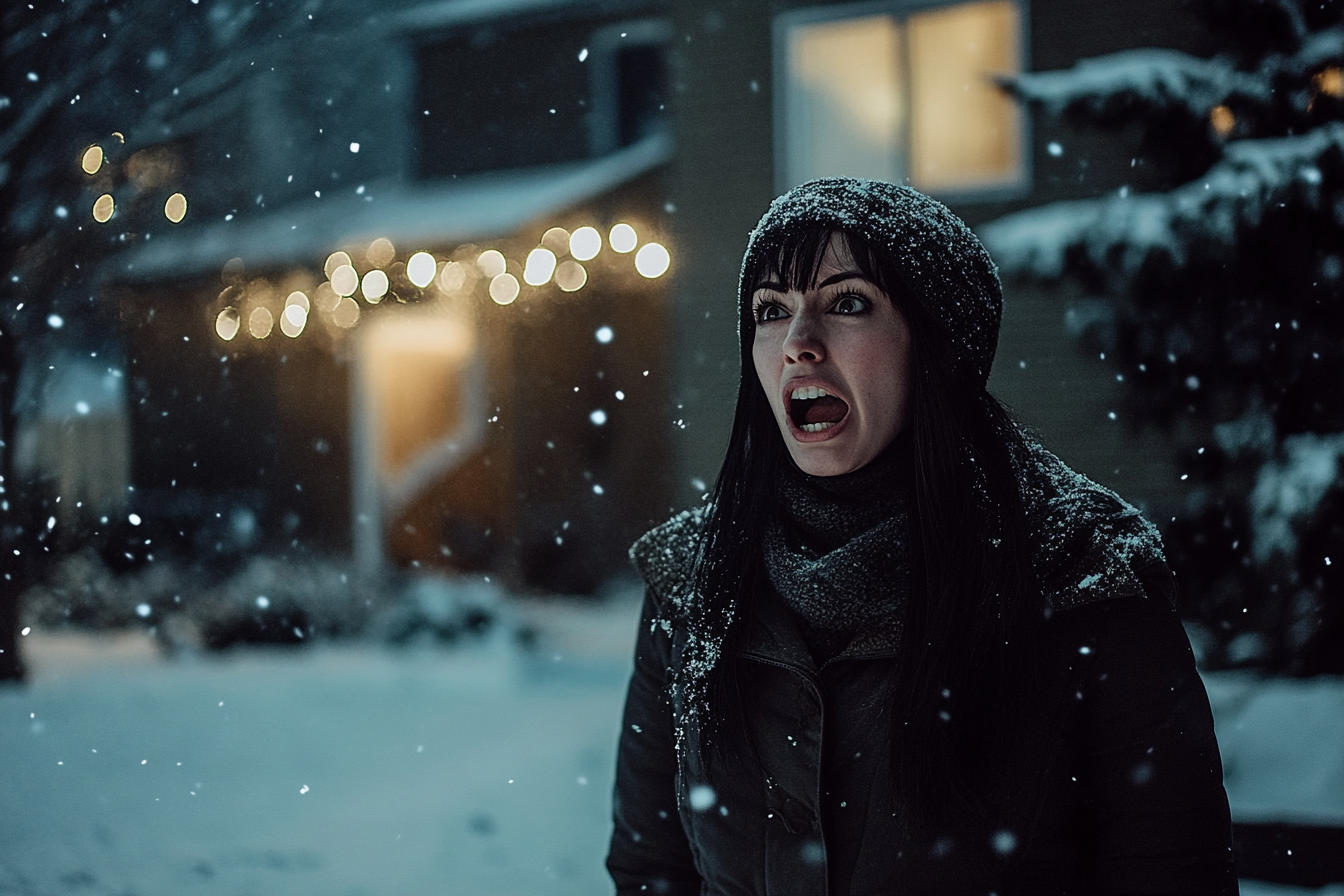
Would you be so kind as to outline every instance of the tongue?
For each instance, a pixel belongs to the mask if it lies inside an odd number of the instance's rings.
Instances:
[[[828,422],[833,423],[837,422],[845,416],[848,410],[848,406],[844,401],[833,396],[825,396],[809,401],[805,409],[803,422],[809,424]]]

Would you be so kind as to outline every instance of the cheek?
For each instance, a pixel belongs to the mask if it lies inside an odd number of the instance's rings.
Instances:
[[[868,392],[875,421],[883,431],[890,430],[893,434],[903,426],[908,416],[908,398],[910,379],[910,364],[907,340],[898,339],[885,339],[866,348],[864,369],[882,371],[881,375],[873,378]]]
[[[752,357],[758,380],[768,395],[772,396],[775,391],[773,387],[778,382],[778,375],[777,352],[773,351],[766,341],[758,337],[753,341]]]

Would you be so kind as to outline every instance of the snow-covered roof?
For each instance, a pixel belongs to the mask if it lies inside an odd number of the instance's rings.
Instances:
[[[393,26],[400,29],[415,30],[446,27],[465,24],[574,5],[592,0],[431,0],[433,1],[416,5],[395,15],[392,20]]]
[[[673,152],[670,138],[660,134],[598,159],[541,168],[496,172],[443,181],[354,186],[291,205],[263,217],[219,222],[160,237],[115,258],[111,274],[122,282],[150,281],[217,270],[231,259],[240,256],[251,268],[324,258],[335,249],[385,236],[397,244],[432,246],[509,235],[531,221],[551,215],[601,195],[667,162]]]

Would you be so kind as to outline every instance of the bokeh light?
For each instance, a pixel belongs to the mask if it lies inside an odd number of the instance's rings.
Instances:
[[[500,305],[508,305],[517,299],[521,288],[517,279],[511,274],[504,272],[493,277],[489,286],[489,293],[492,300]]]
[[[339,327],[346,329],[354,327],[360,318],[361,312],[358,303],[352,298],[348,296],[340,297],[332,313],[332,321]]]
[[[636,270],[644,277],[652,279],[662,276],[668,269],[670,265],[670,255],[667,249],[657,242],[650,242],[642,246],[636,254],[635,261]]]
[[[446,293],[456,293],[465,287],[468,275],[466,266],[458,262],[448,262],[443,267],[439,275],[439,287]]]
[[[562,227],[552,227],[546,231],[539,244],[548,249],[558,256],[566,254],[569,250],[570,233]]]
[[[266,307],[257,307],[250,314],[248,320],[248,331],[255,339],[264,339],[269,335],[274,325],[274,318],[271,312]]]
[[[313,303],[322,311],[330,313],[334,310],[341,297],[335,291],[329,281],[324,281],[314,290]]]
[[[324,265],[324,272],[327,277],[331,278],[337,268],[343,265],[352,266],[352,260],[346,252],[342,251],[337,251],[329,255]]]
[[[494,278],[504,273],[507,267],[507,262],[503,254],[496,250],[491,249],[483,252],[477,257],[477,264],[486,277]]]
[[[241,317],[236,308],[226,307],[218,313],[215,322],[215,329],[218,336],[225,341],[231,341],[238,333],[241,327]]]
[[[632,226],[626,223],[618,223],[612,227],[609,236],[609,243],[614,252],[625,254],[634,250],[638,244],[638,238],[636,232]]]
[[[105,223],[111,219],[115,210],[115,203],[113,197],[109,194],[103,194],[95,201],[92,211],[93,218],[99,223]]]
[[[359,284],[359,276],[350,264],[342,264],[331,273],[330,280],[332,287],[336,294],[342,296],[352,296]]]
[[[185,196],[181,193],[177,192],[168,197],[164,207],[164,212],[167,219],[174,224],[180,223],[185,217],[187,210],[187,201]]]
[[[295,290],[288,295],[285,302],[286,309],[291,306],[297,306],[301,308],[305,316],[311,311],[311,305],[307,296],[302,290]]]
[[[418,288],[425,288],[433,282],[437,269],[437,262],[431,254],[421,251],[413,254],[406,263],[406,278]]]
[[[380,237],[371,242],[366,252],[368,262],[376,267],[383,267],[390,263],[395,256],[395,248],[390,240]]]
[[[594,227],[588,226],[579,227],[571,236],[569,243],[569,251],[573,258],[579,261],[589,261],[599,253],[602,243],[601,235]]]
[[[291,338],[295,338],[303,332],[307,321],[307,312],[303,307],[297,304],[289,304],[281,316],[279,326],[282,333]]]
[[[526,283],[533,286],[539,286],[548,282],[556,270],[557,262],[556,256],[550,249],[539,247],[532,250],[527,257],[523,278]]]
[[[370,304],[377,304],[386,296],[389,285],[389,279],[386,273],[381,270],[375,269],[365,274],[361,285],[361,293]]]
[[[1344,97],[1344,71],[1340,66],[1332,65],[1325,68],[1314,76],[1313,79],[1318,89],[1322,93],[1332,97],[1339,98]]]
[[[555,282],[560,289],[566,292],[575,292],[584,286],[587,281],[587,272],[583,265],[571,259],[567,259],[558,265],[554,275]]]
[[[100,146],[95,144],[88,147],[83,154],[81,160],[81,167],[84,172],[89,175],[94,175],[101,169],[105,158],[103,150]]]

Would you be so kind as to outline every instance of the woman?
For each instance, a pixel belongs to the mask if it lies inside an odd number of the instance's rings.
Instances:
[[[1173,604],[1176,590],[1155,529],[1117,495],[1075,473],[1021,432],[986,390],[1001,314],[1001,292],[993,264],[969,229],[941,205],[908,188],[848,178],[805,183],[776,200],[749,238],[739,290],[742,378],[729,452],[707,508],[683,514],[645,535],[631,550],[648,586],[618,756],[614,831],[608,865],[620,893],[1235,893],[1228,811],[1209,705]]]

